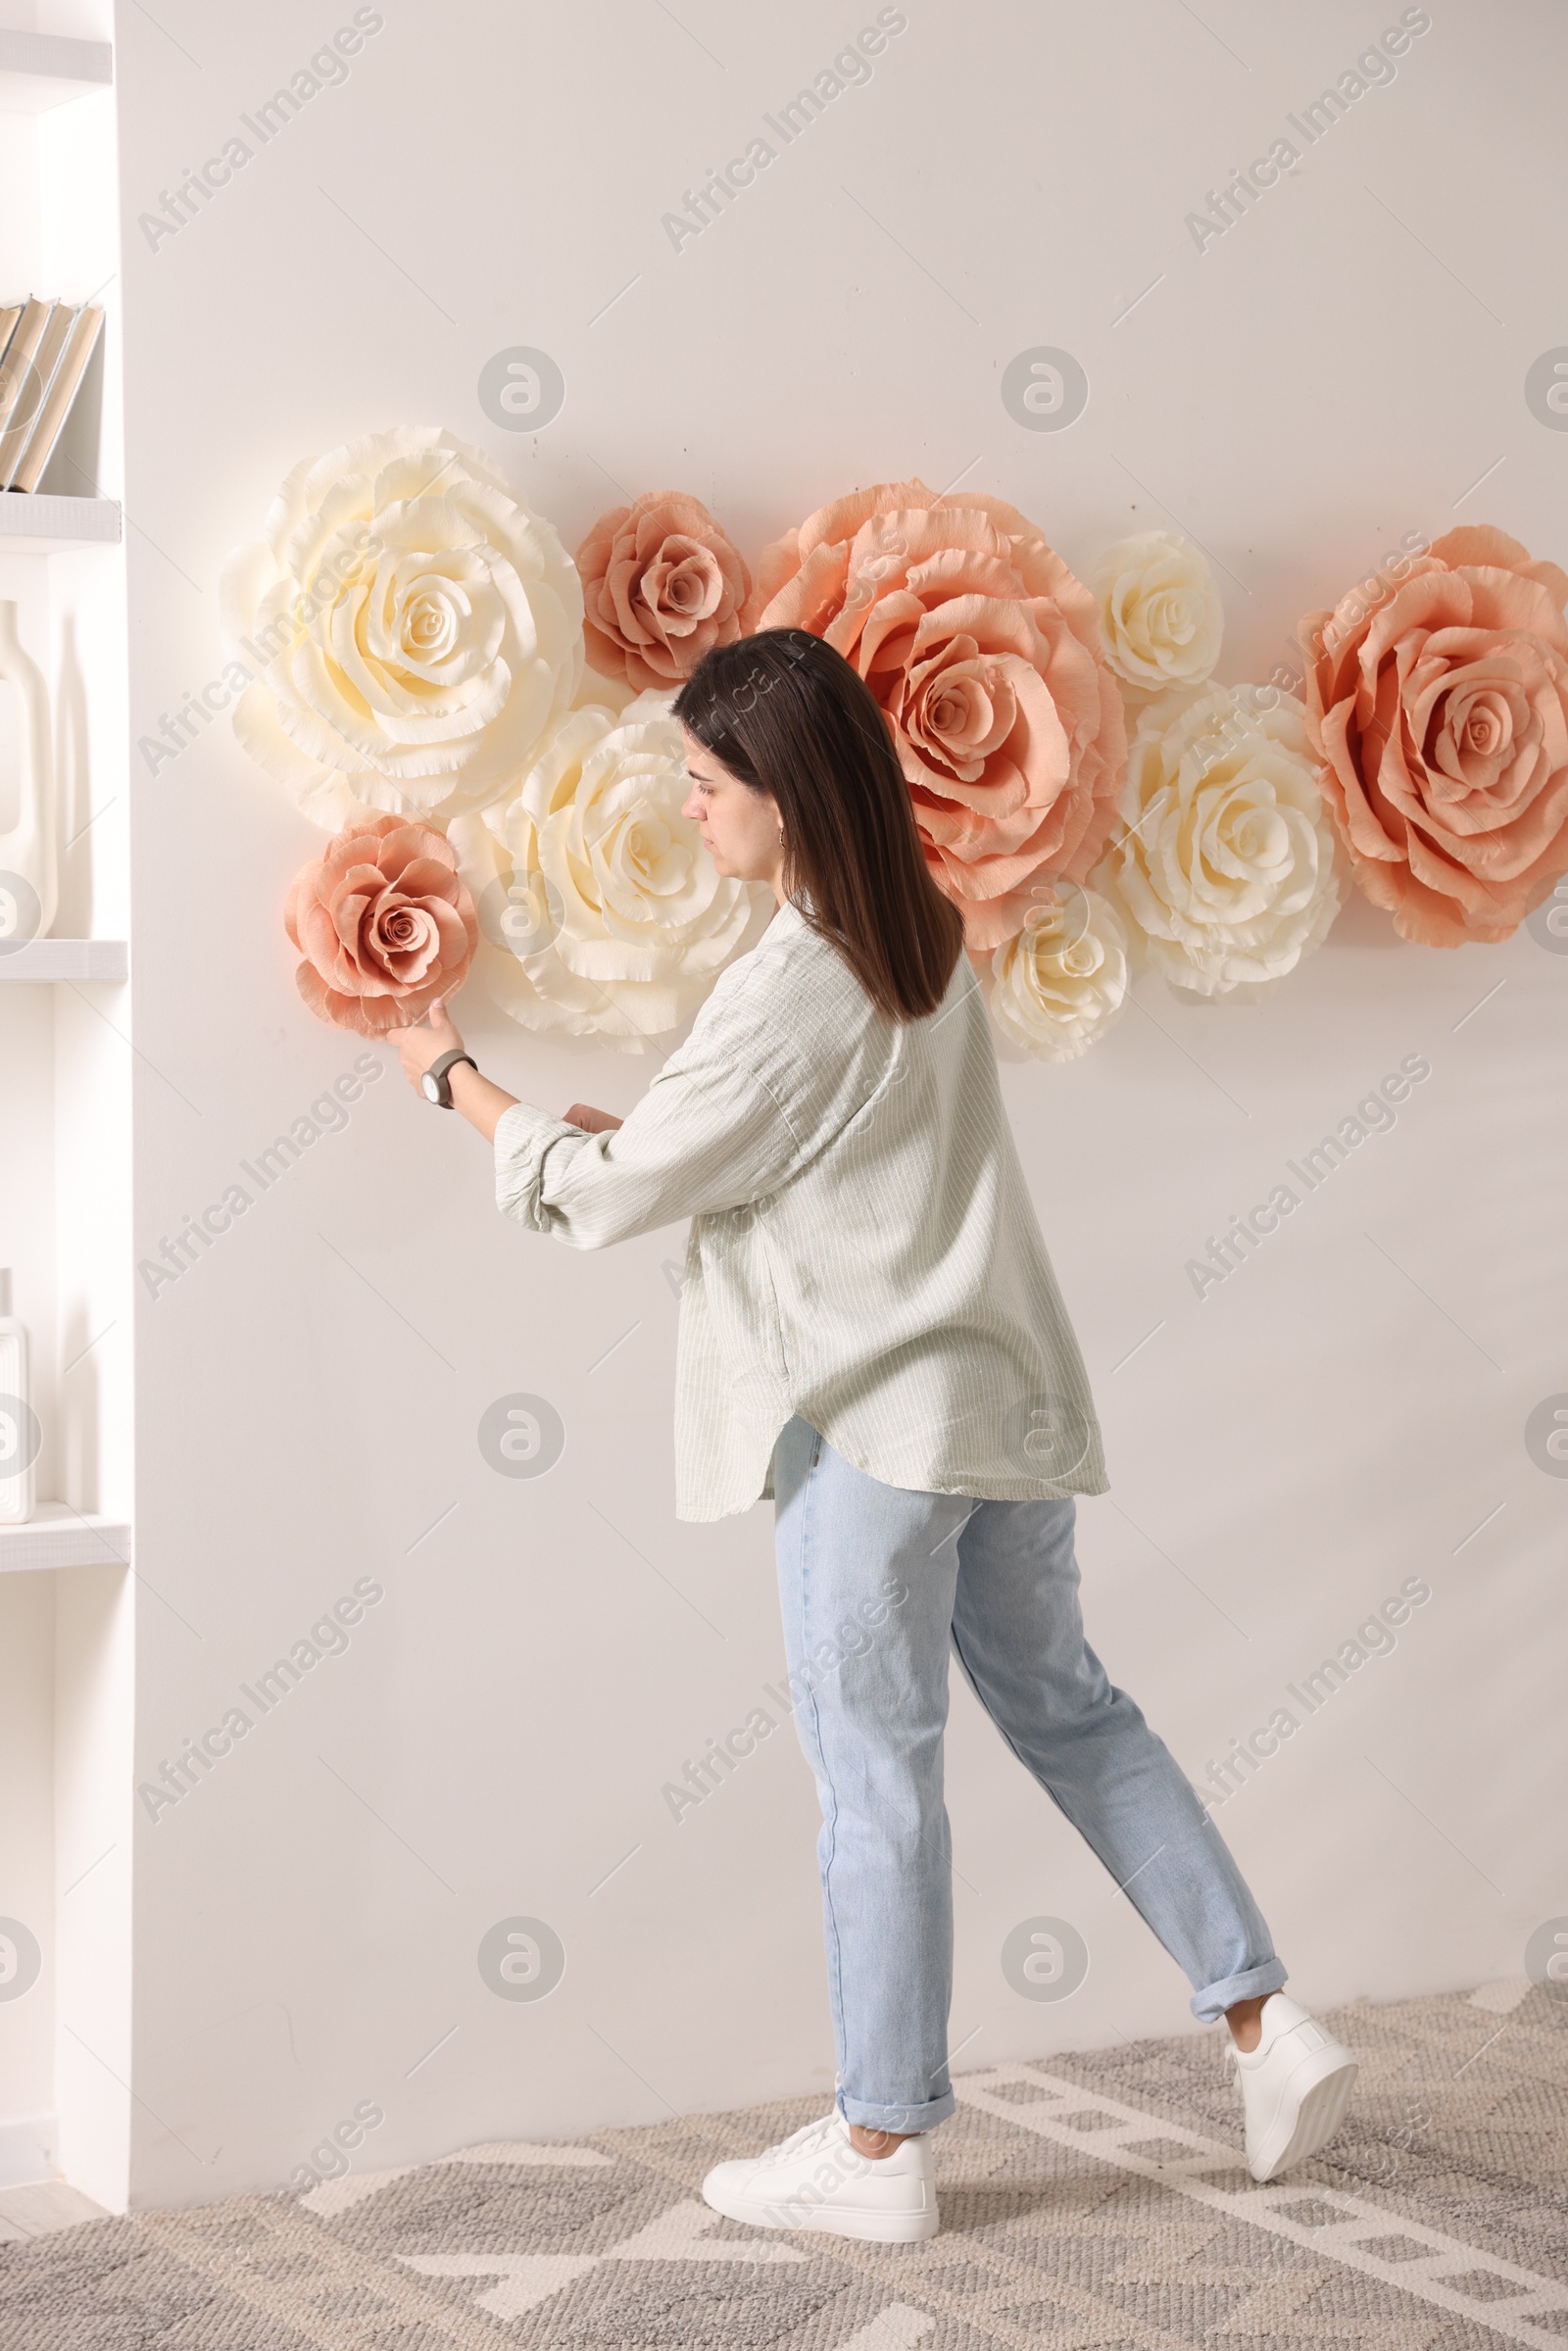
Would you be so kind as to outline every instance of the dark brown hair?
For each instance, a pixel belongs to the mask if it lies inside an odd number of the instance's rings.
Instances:
[[[778,628],[710,650],[673,701],[673,713],[724,769],[755,791],[771,793],[780,810],[785,844],[785,886],[807,922],[841,954],[879,1009],[891,1019],[908,1021],[931,1014],[943,1000],[963,943],[962,914],[938,887],[926,864],[910,802],[884,712],[856,669],[822,639],[804,630]]]

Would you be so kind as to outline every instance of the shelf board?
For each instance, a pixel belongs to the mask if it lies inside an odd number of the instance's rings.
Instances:
[[[131,1527],[125,1522],[96,1514],[81,1513],[62,1501],[37,1502],[32,1519],[23,1524],[0,1524],[0,1573],[46,1570],[112,1563],[128,1564]]]
[[[118,544],[122,537],[122,510],[117,500],[0,491],[0,553],[46,555],[79,548]]]
[[[0,28],[0,113],[37,114],[110,86],[113,78],[112,49],[110,43],[18,29]]]
[[[128,944],[122,940],[44,938],[21,942],[9,948],[0,940],[0,982],[43,982],[76,980],[103,982],[123,982],[128,977]]]

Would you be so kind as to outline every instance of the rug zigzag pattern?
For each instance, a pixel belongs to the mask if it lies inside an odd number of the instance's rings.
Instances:
[[[1191,2036],[1002,2066],[957,2079],[958,2110],[937,2140],[942,2232],[913,2248],[753,2231],[710,2213],[697,2192],[711,2162],[758,2149],[820,2111],[817,2097],[600,2134],[570,2147],[493,2142],[416,2168],[335,2180],[307,2196],[241,2197],[204,2208],[84,2223],[0,2250],[0,2351],[1568,2351],[1568,2006],[1544,1990],[1494,1999],[1445,1995],[1342,2009],[1328,2021],[1361,2059],[1359,2091],[1338,2139],[1286,2181],[1258,2189],[1238,2160],[1238,2115],[1216,2038]]]

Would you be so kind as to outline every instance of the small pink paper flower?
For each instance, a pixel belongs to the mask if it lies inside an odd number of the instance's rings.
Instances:
[[[1045,878],[1083,879],[1106,841],[1126,764],[1125,723],[1116,682],[1105,662],[1095,598],[1024,516],[1002,500],[963,491],[938,497],[918,481],[881,484],[830,503],[763,553],[748,629],[801,627],[826,639],[859,671],[887,714],[932,875],[964,914],[966,946],[988,953],[1019,931],[1033,904],[1030,885]]]
[[[736,548],[701,502],[680,492],[646,493],[630,506],[608,511],[594,525],[575,554],[585,599],[584,642],[589,662],[603,674],[624,677],[635,690],[668,689],[684,679],[711,647],[732,642],[741,634],[741,612],[751,593],[751,575]]]
[[[456,856],[442,833],[401,816],[368,814],[347,824],[319,858],[304,866],[292,884],[284,921],[288,937],[303,955],[295,976],[302,998],[319,1019],[368,1037],[415,1024],[437,999],[452,994],[466,979],[478,940],[478,926],[469,893],[458,876]]]
[[[1334,610],[1305,615],[1299,635],[1316,657],[1305,681],[1308,738],[1319,759],[1322,795],[1365,895],[1392,913],[1400,936],[1436,947],[1506,939],[1568,867],[1568,575],[1496,528],[1467,525],[1448,532],[1411,562],[1399,584],[1369,612],[1358,589]]]

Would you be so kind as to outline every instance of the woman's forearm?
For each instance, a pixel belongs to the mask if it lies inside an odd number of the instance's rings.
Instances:
[[[448,1079],[453,1106],[488,1140],[493,1141],[501,1115],[517,1101],[465,1061],[452,1066]]]
[[[399,1054],[408,1082],[424,1100],[424,1079],[442,1061],[451,1104],[494,1148],[501,1121],[512,1108],[522,1110],[514,1151],[496,1153],[496,1206],[504,1213],[579,1248],[595,1249],[713,1208],[734,1206],[773,1192],[801,1160],[801,1143],[765,1084],[730,1055],[710,1056],[694,1074],[670,1057],[629,1118],[576,1102],[561,1116],[519,1101],[475,1070],[442,1002],[435,1002],[423,1021],[384,1033]]]
[[[431,1004],[424,1021],[385,1033],[396,1048],[411,1087],[422,1094],[424,1077],[432,1065],[445,1055],[466,1053],[463,1040],[452,1023],[444,1001]],[[446,1079],[451,1104],[492,1144],[502,1115],[518,1101],[479,1073],[470,1059],[452,1059]],[[617,1115],[575,1102],[564,1114],[565,1122],[592,1133],[617,1129],[623,1122]]]

